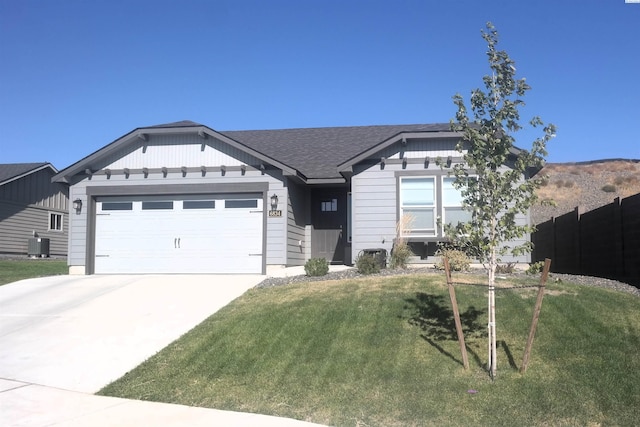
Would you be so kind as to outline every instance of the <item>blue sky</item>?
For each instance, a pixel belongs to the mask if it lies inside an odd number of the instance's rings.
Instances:
[[[471,90],[482,85],[482,76],[488,73],[485,42],[479,36],[487,21],[492,21],[500,34],[500,45],[516,62],[519,77],[526,77],[532,89],[525,98],[527,105],[522,114],[524,124],[535,114],[559,127],[557,136],[548,147],[551,163],[616,158],[640,158],[640,4],[626,4],[624,0],[537,1],[325,0],[172,0],[0,0],[0,163],[49,161],[60,170],[138,127],[189,119],[221,131],[227,130],[448,122],[456,114],[451,96],[460,92],[467,100]],[[517,145],[527,149],[540,133],[527,130],[516,135]]]

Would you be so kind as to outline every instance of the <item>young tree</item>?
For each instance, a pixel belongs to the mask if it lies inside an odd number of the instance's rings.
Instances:
[[[472,221],[447,228],[447,233],[454,242],[463,246],[484,265],[487,271],[489,292],[488,303],[489,324],[488,367],[491,376],[495,378],[497,367],[496,344],[495,291],[495,271],[501,256],[508,253],[516,255],[532,251],[531,242],[509,248],[507,242],[523,237],[534,229],[530,225],[517,223],[517,215],[526,213],[536,200],[535,190],[540,186],[540,178],[528,179],[530,171],[541,168],[544,164],[547,142],[555,136],[555,126],[551,124],[545,125],[539,117],[535,117],[529,122],[532,127],[543,127],[543,136],[533,142],[530,150],[516,148],[514,134],[521,129],[519,108],[525,104],[522,98],[530,88],[524,78],[516,79],[514,62],[505,51],[497,50],[498,34],[491,22],[481,34],[488,46],[487,54],[491,73],[483,78],[485,90],[476,89],[471,92],[470,103],[473,118],[469,117],[463,98],[457,93],[453,98],[457,110],[456,117],[451,123],[453,130],[461,132],[462,138],[456,149],[463,154],[463,162],[454,166],[451,171],[455,177],[454,186],[461,191],[464,206],[472,212]]]

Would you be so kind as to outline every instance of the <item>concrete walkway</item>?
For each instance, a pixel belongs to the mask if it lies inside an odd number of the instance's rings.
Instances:
[[[314,424],[268,416],[98,396],[93,394],[108,383],[120,377],[261,281],[266,276],[252,275],[177,275],[59,276],[25,280],[0,287],[0,426],[185,426],[310,426]]]

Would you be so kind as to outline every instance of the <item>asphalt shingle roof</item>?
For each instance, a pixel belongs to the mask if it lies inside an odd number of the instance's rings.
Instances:
[[[308,178],[330,178],[341,177],[337,170],[337,166],[342,163],[388,139],[402,132],[434,132],[450,130],[450,124],[415,124],[411,125],[392,125],[337,127],[268,130],[225,131],[219,132],[253,149],[279,161],[299,171]]]

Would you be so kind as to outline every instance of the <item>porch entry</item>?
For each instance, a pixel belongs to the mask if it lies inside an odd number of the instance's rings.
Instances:
[[[323,258],[332,263],[340,264],[351,261],[345,258],[345,254],[348,246],[347,237],[347,193],[346,189],[326,188],[328,189],[316,189],[312,191],[311,200],[311,218],[312,222],[311,255],[314,258]]]

